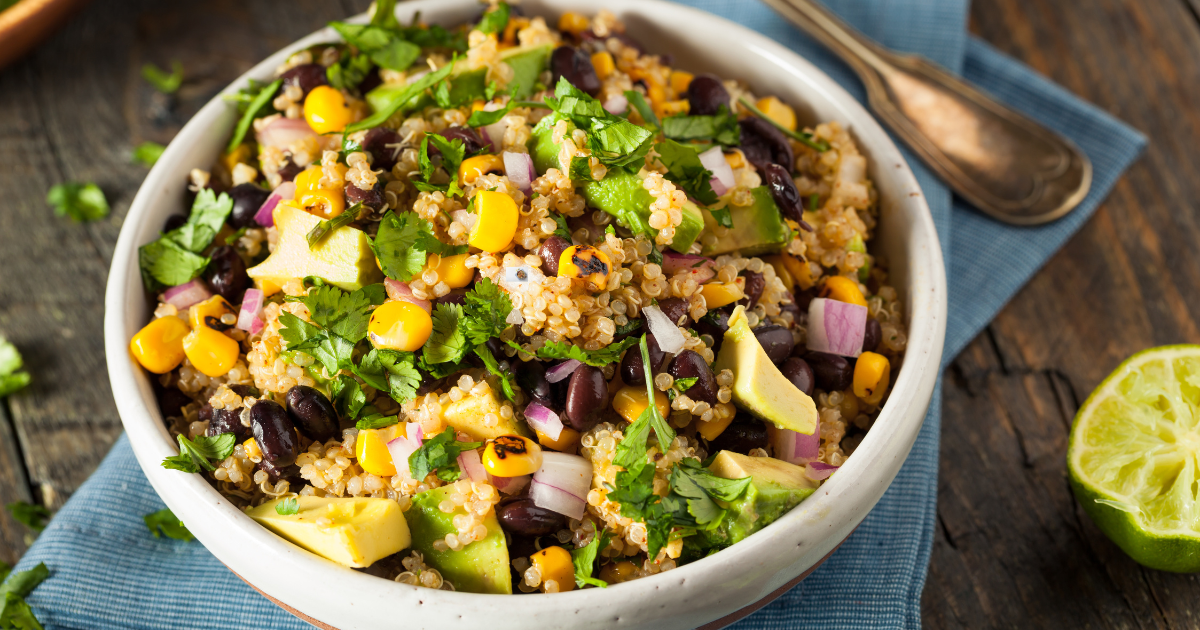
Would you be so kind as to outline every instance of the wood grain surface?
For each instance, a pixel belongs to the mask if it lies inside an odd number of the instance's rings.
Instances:
[[[1196,628],[1200,585],[1194,578],[1146,570],[1129,560],[1093,526],[1074,501],[1065,478],[1065,441],[1074,411],[1095,385],[1126,356],[1151,345],[1200,341],[1194,310],[1200,310],[1197,204],[1200,194],[1200,125],[1194,113],[1200,101],[1200,0],[1111,0],[973,0],[972,31],[1150,136],[1150,146],[1094,217],[955,361],[946,381],[936,538],[922,606],[926,626],[933,628],[1029,627]],[[33,385],[0,403],[0,503],[31,499],[55,509],[86,479],[119,434],[120,426],[105,372],[101,329],[105,277],[121,221],[147,169],[130,162],[131,149],[146,139],[166,144],[188,118],[232,79],[278,48],[338,17],[364,10],[369,0],[236,0],[95,2],[32,54],[0,73],[0,331],[24,352]],[[109,220],[83,226],[55,216],[43,200],[50,185],[68,180],[96,181],[114,206]],[[177,58],[186,67],[186,82],[175,96],[158,95],[139,77],[142,63],[166,67]],[[5,512],[0,515],[0,560],[12,563],[23,552],[28,532]]]

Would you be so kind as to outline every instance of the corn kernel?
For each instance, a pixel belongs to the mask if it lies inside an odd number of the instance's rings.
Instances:
[[[615,411],[629,422],[635,422],[648,407],[647,392],[645,386],[626,386],[617,391],[613,399],[612,406]],[[670,413],[670,403],[667,396],[663,392],[655,391],[655,404],[661,415],[666,416]]]
[[[734,169],[745,168],[747,164],[744,154],[740,149],[733,149],[733,150],[724,154],[725,159],[731,168]]]
[[[420,306],[403,300],[397,300],[384,303],[373,311],[368,326],[368,335],[374,347],[412,352],[421,348],[432,333],[432,320],[429,312]]]
[[[233,367],[237,360],[240,352],[240,348],[238,342],[220,332],[206,326],[195,329],[183,338],[183,347],[187,357],[195,368],[210,378],[216,378],[224,375]]]
[[[698,433],[708,441],[715,440],[720,434],[724,432],[732,422],[734,415],[722,418],[716,417],[707,422],[699,422],[696,424]]]
[[[505,166],[501,156],[493,154],[486,154],[465,159],[460,165],[458,172],[458,178],[461,186],[472,185],[479,176],[490,173],[505,174]]]
[[[246,453],[247,457],[253,460],[261,460],[263,456],[261,450],[257,444],[255,438],[251,437],[246,440],[243,444],[243,447]]]
[[[531,24],[528,18],[516,16],[510,16],[509,20],[503,32],[503,36],[500,43],[507,46],[517,45],[517,37],[518,31],[525,29]]]
[[[772,266],[776,274],[784,284],[786,289],[790,291],[794,289],[796,281],[788,267],[782,255],[776,255],[772,256],[764,256],[763,260]]]
[[[341,132],[354,120],[355,113],[343,94],[337,89],[327,85],[323,85],[312,89],[305,99],[303,107],[304,116],[310,127],[318,134]]]
[[[300,195],[298,201],[306,212],[327,219],[335,217],[343,213],[346,209],[344,194],[340,189],[316,189]]]
[[[599,578],[610,584],[625,582],[634,578],[637,568],[633,562],[626,560],[608,564],[603,566],[600,571]]]
[[[790,273],[797,286],[802,290],[806,290],[812,287],[814,283],[810,267],[804,260],[785,253],[780,255],[785,267]]]
[[[607,277],[611,269],[611,263],[606,254],[591,246],[582,245],[567,247],[560,256],[558,268],[558,276],[581,280],[593,290],[602,290],[607,284]]]
[[[387,446],[388,442],[394,439],[404,431],[405,423],[400,423],[381,429],[368,429],[359,431],[356,441],[355,452],[359,465],[368,473],[380,476],[393,476],[397,473],[393,459]]]
[[[675,115],[686,115],[690,110],[690,102],[685,99],[670,101],[663,101],[655,106],[655,112],[660,118],[664,118]]]
[[[775,96],[771,96],[760,99],[755,106],[764,113],[769,118],[780,125],[790,130],[795,131],[796,127],[796,117],[793,109]]]
[[[581,14],[573,12],[565,12],[560,18],[558,25],[559,30],[572,33],[573,35],[577,35],[590,29],[590,23],[587,17]]]
[[[462,288],[470,284],[474,277],[474,269],[468,268],[465,264],[469,254],[462,254],[451,256],[441,257],[440,261],[435,270],[440,281],[444,282],[451,288]]]
[[[519,211],[514,200],[507,194],[495,191],[481,191],[476,194],[474,202],[478,219],[469,234],[468,241],[471,246],[492,253],[501,251],[509,247],[516,232]]]
[[[598,78],[602,81],[611,76],[615,69],[615,64],[612,55],[606,51],[602,51],[591,55],[591,62]]]
[[[745,297],[743,289],[745,279],[739,277],[735,282],[725,283],[714,282],[702,285],[699,291],[705,299],[706,307],[710,310],[731,304]]]
[[[153,373],[162,374],[169,372],[178,366],[185,357],[183,339],[190,332],[187,324],[177,317],[169,316],[154,320],[141,329],[130,341],[130,350],[136,360],[147,370]]]
[[[685,93],[694,77],[693,74],[685,71],[675,70],[670,73],[669,79],[672,90],[678,95]]]
[[[856,282],[847,278],[840,276],[831,276],[826,279],[820,292],[819,297],[832,299],[848,303],[855,304],[866,307],[867,302]]]
[[[890,379],[890,361],[882,355],[868,351],[861,354],[856,361],[853,379],[853,389],[855,396],[872,405],[877,404],[882,398],[887,389]]]
[[[208,325],[209,318],[219,321],[224,314],[236,312],[222,296],[218,295],[214,296],[190,307],[188,311],[188,322],[193,329]]]
[[[488,441],[485,446],[482,461],[487,472],[496,477],[516,477],[531,474],[537,471],[542,465],[542,451],[538,443],[528,438],[512,435],[504,435]]]
[[[647,93],[650,99],[651,103],[656,109],[667,100],[666,92],[663,86],[655,81],[650,81]]]
[[[575,589],[574,566],[571,554],[566,549],[556,546],[551,546],[543,549],[531,555],[530,559],[532,566],[537,568],[544,584],[548,581],[555,581],[558,585],[558,593]]]
[[[557,439],[553,439],[539,431],[535,430],[539,443],[544,447],[559,452],[574,453],[581,437],[580,433],[572,428],[564,426],[561,431]]]

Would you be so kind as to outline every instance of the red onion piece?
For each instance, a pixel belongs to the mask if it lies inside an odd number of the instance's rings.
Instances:
[[[818,456],[820,438],[820,421],[818,417],[814,431],[810,436],[795,431],[770,427],[772,445],[775,458],[793,464],[802,465],[814,459]]]
[[[285,149],[300,140],[310,137],[317,137],[316,133],[303,118],[292,119],[281,117],[272,122],[256,135],[260,145]]]
[[[388,442],[387,446],[395,467],[398,473],[411,477],[411,470],[409,464],[409,458],[413,453],[417,451],[420,445],[411,440],[406,437],[397,437]]]
[[[616,94],[603,103],[604,109],[611,114],[616,115],[624,114],[628,109],[628,98],[623,94]]]
[[[581,519],[586,503],[585,498],[590,488],[592,473],[592,465],[590,461],[580,456],[544,451],[542,466],[533,476],[529,495],[537,506],[554,511],[575,519]]]
[[[423,444],[423,430],[420,424],[416,422],[410,422],[406,424],[406,435],[408,439],[419,447]]]
[[[655,304],[641,309],[649,328],[649,332],[653,333],[660,348],[665,354],[677,354],[684,349],[685,339],[677,326],[666,317]]]
[[[867,307],[825,298],[814,298],[809,307],[808,340],[807,344],[809,350],[834,354],[849,357],[856,357],[861,355],[868,312]]]
[[[186,283],[169,288],[161,296],[163,301],[174,306],[182,311],[197,303],[209,299],[212,295],[202,279],[196,278]]]
[[[574,359],[570,359],[550,368],[546,372],[547,381],[551,383],[557,383],[569,377],[576,369],[582,365],[581,361]]]
[[[535,476],[531,483],[529,494],[536,506],[553,511],[578,520],[582,519],[586,504],[585,500],[561,489],[538,481]]]
[[[697,255],[686,255],[668,251],[663,253],[663,260],[662,269],[665,275],[673,276],[682,271],[686,271],[691,279],[699,285],[706,283],[716,276],[715,265],[711,259]]]
[[[532,475],[525,475],[517,477],[497,477],[489,475],[490,482],[502,493],[509,495],[514,495],[519,493],[531,482]]]
[[[482,463],[478,450],[468,450],[460,453],[457,462],[460,468],[472,482],[484,482],[488,481],[488,474]]]
[[[503,138],[509,126],[506,115],[496,122],[485,126],[479,129],[484,140],[491,144],[493,152],[499,151],[503,144]],[[504,107],[504,104],[497,102],[492,102],[484,105],[483,111],[495,111]]]
[[[432,312],[432,303],[428,300],[424,300],[414,297],[411,290],[407,284],[403,282],[389,278],[384,281],[386,291],[389,297],[393,299],[406,301],[421,307],[428,312]]]
[[[502,157],[504,162],[506,175],[512,183],[528,195],[532,192],[531,183],[537,177],[531,156],[527,153],[504,151]]]
[[[805,468],[805,474],[808,478],[819,481],[830,477],[839,467],[824,463],[825,462],[814,461],[807,464]]]
[[[728,187],[723,184],[720,179],[714,177],[710,179],[710,186],[713,190],[715,194],[719,196],[724,195],[728,191]]]
[[[237,328],[248,332],[255,333],[255,323],[260,332],[263,325],[262,317],[263,307],[263,291],[251,288],[245,291],[238,318],[236,325]]]
[[[293,199],[295,194],[295,183],[291,181],[281,183],[269,196],[256,213],[253,219],[260,225],[266,227],[270,227],[274,225],[273,216],[273,212],[280,201]]]
[[[563,428],[563,424],[559,416],[550,409],[536,402],[532,402],[525,408],[524,413],[527,423],[533,428],[553,440],[557,440],[559,437]]]
[[[713,179],[718,181],[722,188],[721,192],[717,192],[717,185],[712,186],[719,196],[736,185],[736,179],[732,170],[725,158],[720,146],[715,146],[708,150],[700,153],[699,158],[704,167],[713,173]]]

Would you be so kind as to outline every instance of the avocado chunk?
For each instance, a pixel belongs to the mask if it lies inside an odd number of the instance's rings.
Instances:
[[[753,203],[747,206],[728,206],[733,226],[725,236],[718,237],[716,242],[703,248],[702,255],[713,256],[738,251],[744,256],[751,256],[779,251],[791,239],[791,231],[783,219],[779,209],[765,185],[752,189]],[[716,221],[710,216],[703,217],[710,232],[717,225]]]
[[[501,405],[494,392],[489,388],[486,393],[477,395],[467,395],[460,400],[447,406],[442,415],[444,422],[456,430],[468,434],[472,440],[482,441],[496,438],[502,435],[520,435],[531,437],[521,422],[517,421],[515,415],[505,419],[501,414]],[[499,422],[494,426],[490,427],[485,424],[485,416],[490,413],[499,418]]]
[[[411,540],[409,528],[398,503],[394,500],[382,498],[348,498],[297,496],[298,513],[281,516],[275,507],[287,499],[279,499],[245,510],[248,516],[282,537],[311,552],[348,567],[367,567],[382,558],[396,553],[410,546]],[[325,526],[317,524],[320,518],[328,519],[332,523]]]
[[[518,100],[528,98],[535,90],[539,75],[547,68],[552,46],[548,44],[527,48],[511,48],[500,52],[499,58],[513,69],[514,75],[508,86],[517,85],[517,90],[512,97]],[[487,68],[465,70],[466,64],[461,62],[452,73],[449,85],[449,97],[452,102],[461,102],[475,95],[484,94],[487,86]],[[384,108],[407,87],[407,83],[384,84],[368,92],[365,97],[373,112]],[[433,99],[426,93],[414,98],[404,109],[409,110],[420,109],[434,103]]]
[[[383,278],[365,234],[360,230],[345,225],[331,232],[314,247],[310,248],[306,236],[322,219],[286,202],[282,202],[273,210],[275,226],[279,231],[279,238],[274,252],[260,264],[247,270],[248,274],[267,295],[275,293],[290,279],[315,276],[346,291],[354,291],[366,285],[381,282]]]
[[[728,479],[739,479],[749,476],[752,480],[745,493],[739,498],[729,504],[725,518],[710,537],[723,544],[734,544],[773,522],[814,492],[819,484],[806,476],[804,468],[777,459],[765,457],[753,457],[729,451],[721,451],[709,466],[709,470],[720,477]]]
[[[744,307],[739,305],[729,317],[729,328],[725,333],[721,349],[713,366],[714,373],[729,368],[735,376],[732,391],[734,402],[752,414],[781,428],[812,435],[817,425],[818,413],[812,399],[788,380],[771,361],[748,325]]]
[[[482,520],[489,533],[485,538],[471,543],[457,551],[439,551],[432,546],[435,541],[444,539],[447,534],[458,532],[452,521],[454,516],[464,513],[461,507],[450,513],[442,512],[438,505],[449,498],[453,486],[444,486],[415,495],[405,516],[412,533],[412,548],[422,553],[426,563],[439,571],[444,579],[450,581],[457,591],[477,593],[512,594],[512,584],[506,539],[493,510]]]
[[[641,178],[622,169],[610,169],[602,180],[584,184],[580,190],[590,206],[600,209],[616,218],[619,224],[638,232],[631,226],[646,224],[650,215],[650,206],[655,198],[643,187]],[[552,115],[538,124],[533,131],[534,145],[531,153],[536,169],[542,173],[552,167],[569,173],[569,165],[563,168],[558,157],[559,144],[553,141]],[[670,247],[680,253],[686,253],[703,228],[705,219],[704,214],[693,202],[687,201],[682,209],[682,222],[676,229],[676,233]]]

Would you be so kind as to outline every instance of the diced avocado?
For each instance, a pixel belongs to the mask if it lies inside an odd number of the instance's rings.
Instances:
[[[509,81],[509,86],[518,86],[512,98],[520,100],[528,98],[534,91],[540,75],[548,66],[550,55],[553,49],[550,44],[528,48],[513,48],[501,52],[499,57],[513,69],[513,78]]]
[[[500,53],[500,59],[512,67],[514,75],[509,85],[517,84],[519,90],[512,96],[517,99],[523,99],[532,94],[539,75],[546,69],[552,48],[549,44],[528,48],[509,48]],[[460,62],[451,77],[449,85],[449,95],[452,102],[461,102],[472,95],[483,94],[487,86],[487,68],[467,70],[465,63]],[[407,87],[406,83],[380,85],[364,96],[374,112],[384,108]],[[403,109],[410,110],[420,109],[434,103],[433,99],[426,93],[416,97]]]
[[[739,251],[745,256],[751,256],[779,251],[790,240],[791,231],[782,218],[778,207],[764,185],[751,190],[755,201],[747,206],[729,206],[733,228],[724,236],[718,238],[716,242],[704,248],[702,254],[706,256],[712,256]],[[703,217],[709,230],[716,226],[716,221],[707,214]]]
[[[752,480],[745,493],[738,499],[729,504],[725,519],[718,527],[713,537],[723,544],[735,544],[774,521],[798,504],[818,487],[818,483],[806,477],[804,468],[777,459],[765,457],[753,457],[729,451],[721,451],[709,466],[709,470],[718,476],[728,479],[738,479],[750,476]]]
[[[485,394],[467,395],[460,400],[447,406],[442,415],[446,424],[478,441],[493,439],[502,435],[529,435],[522,422],[518,421],[515,416],[505,419],[501,414],[501,405],[494,392],[489,388]],[[499,421],[495,426],[490,427],[485,424],[486,414],[495,414]]]
[[[246,510],[247,515],[282,537],[311,552],[348,567],[366,567],[380,559],[408,548],[412,542],[409,527],[397,501],[384,498],[347,498],[300,496],[296,498],[299,510],[296,514],[282,515],[276,511],[276,506],[287,499],[278,499]],[[320,518],[328,519],[332,523],[325,526],[317,524]]]
[[[440,551],[434,548],[434,542],[445,538],[447,534],[458,532],[453,522],[454,515],[463,513],[461,508],[451,513],[442,512],[439,505],[448,498],[453,489],[451,485],[416,494],[405,516],[412,534],[412,548],[422,552],[426,563],[439,571],[444,579],[450,581],[457,591],[477,593],[512,594],[512,581],[510,575],[509,556],[504,532],[500,527],[494,511],[482,519],[489,533],[485,538],[471,543],[457,551]]]
[[[818,416],[813,400],[788,380],[770,360],[748,325],[744,307],[739,305],[729,317],[729,327],[724,336],[722,346],[713,367],[714,373],[728,368],[734,373],[733,398],[735,403],[752,414],[781,428],[812,435],[816,428]]]
[[[314,247],[310,248],[306,236],[322,219],[288,203],[282,201],[274,210],[274,223],[280,234],[275,250],[260,264],[247,270],[247,274],[255,280],[257,286],[269,295],[276,292],[290,279],[314,276],[347,291],[354,291],[366,285],[381,282],[383,277],[364,233],[360,230],[347,226],[340,227],[328,234]]]

